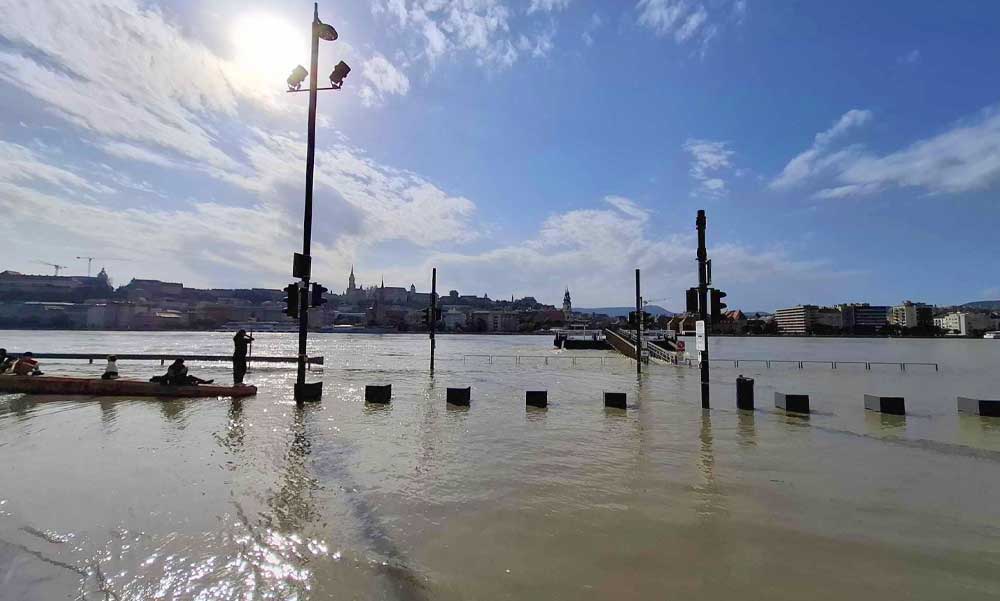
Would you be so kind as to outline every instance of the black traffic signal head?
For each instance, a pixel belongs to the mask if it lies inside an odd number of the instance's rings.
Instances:
[[[697,288],[689,288],[686,292],[686,312],[693,314],[699,314],[699,297]]]
[[[723,310],[728,306],[721,300],[728,295],[721,290],[715,289],[710,289],[711,322],[718,323],[722,318]]]
[[[340,61],[335,67],[330,76],[331,87],[338,89],[342,87],[344,79],[347,77],[351,70],[345,61]]]
[[[318,283],[313,282],[312,285],[310,303],[311,307],[318,307],[328,302],[329,301],[322,296],[329,290],[327,288]]]
[[[298,284],[292,283],[285,287],[284,290],[286,294],[285,302],[286,306],[283,312],[290,317],[295,318],[299,318],[300,300],[300,288]]]

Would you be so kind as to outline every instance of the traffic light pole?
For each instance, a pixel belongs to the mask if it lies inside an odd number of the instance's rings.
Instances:
[[[436,302],[437,298],[436,289],[436,268],[432,268],[432,289],[431,293],[429,322],[430,330],[430,374],[433,375],[435,366],[435,351],[436,345],[435,334],[437,321],[436,318]]]
[[[642,371],[642,320],[643,322],[641,295],[640,280],[640,268],[635,268],[635,291],[636,313],[636,330],[637,334],[635,351],[636,355],[636,365],[637,375],[641,375]]]
[[[296,403],[301,407],[307,395],[305,386],[306,370],[308,319],[308,300],[310,276],[311,240],[315,151],[318,73],[319,25],[318,6],[314,5],[314,18],[311,34],[311,58],[307,143],[306,181],[303,231],[303,248],[302,253],[305,258],[306,269],[302,274],[299,298],[299,332],[297,374],[295,393]]]
[[[704,349],[701,353],[700,360],[701,393],[702,409],[710,409],[709,362],[709,351],[708,334],[710,329],[709,324],[708,289],[708,264],[706,244],[706,218],[704,210],[698,210],[696,224],[698,235],[698,249],[697,254],[699,283],[698,288],[699,310],[700,320],[705,323],[705,330]]]

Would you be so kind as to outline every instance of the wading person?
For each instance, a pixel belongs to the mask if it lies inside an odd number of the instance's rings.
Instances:
[[[233,374],[234,385],[242,385],[247,369],[247,364],[248,346],[255,339],[247,334],[245,330],[241,329],[234,335]]]

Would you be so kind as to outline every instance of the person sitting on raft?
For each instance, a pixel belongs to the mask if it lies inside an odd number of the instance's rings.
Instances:
[[[33,376],[44,375],[40,370],[39,363],[33,356],[32,352],[25,352],[17,361],[13,366],[13,372],[15,375],[28,376]]]
[[[5,373],[10,370],[14,363],[14,360],[10,357],[9,357],[5,348],[0,348],[0,374]]]
[[[117,365],[117,355],[111,355],[106,358],[108,362],[104,372],[101,377],[101,379],[106,380],[117,379],[119,376]]]
[[[170,385],[187,385],[210,384],[215,380],[204,380],[188,374],[188,370],[184,363],[184,358],[177,358],[169,367],[165,376],[155,376],[149,381]]]

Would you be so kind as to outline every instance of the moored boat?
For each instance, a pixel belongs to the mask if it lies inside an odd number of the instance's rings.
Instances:
[[[94,378],[82,378],[51,376],[0,376],[0,393],[54,394],[100,396],[171,397],[193,398],[214,397],[244,397],[257,395],[257,387],[248,385],[238,386],[204,385],[176,386],[133,380],[106,380]]]
[[[1000,331],[989,331],[984,334],[983,338],[986,339],[995,339],[1000,340]]]

